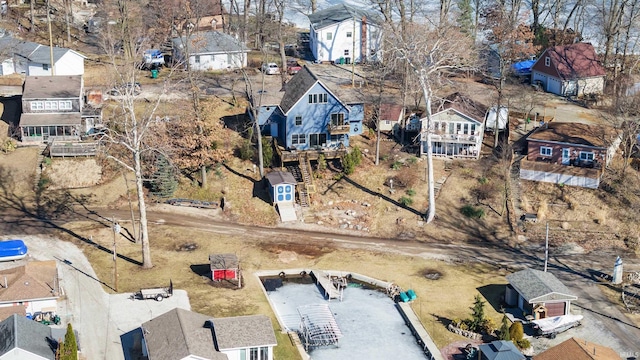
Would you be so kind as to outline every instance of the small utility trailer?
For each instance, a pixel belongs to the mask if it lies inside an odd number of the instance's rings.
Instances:
[[[557,334],[565,331],[577,326],[581,325],[582,315],[563,315],[565,316],[560,316],[542,319],[540,320],[533,320],[532,323],[537,336],[544,336],[552,339],[556,337]]]
[[[171,279],[169,287],[159,288],[149,288],[141,289],[137,292],[131,295],[129,299],[136,300],[136,299],[141,300],[154,299],[159,302],[173,295],[173,285]]]

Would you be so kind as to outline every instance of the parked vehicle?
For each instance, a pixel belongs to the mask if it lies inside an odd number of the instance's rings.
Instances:
[[[275,75],[280,74],[280,70],[278,65],[275,63],[266,63],[262,65],[262,70],[265,74],[270,75]]]
[[[134,83],[126,83],[115,87],[111,89],[107,92],[108,95],[115,96],[121,96],[125,94],[129,94],[138,95],[141,93],[141,85],[138,81]]]
[[[583,319],[583,315],[565,315],[563,316],[552,317],[538,320],[532,320],[534,330],[535,330],[537,336],[544,336],[552,339],[556,337],[557,334],[565,331],[577,326],[581,325],[580,321]]]
[[[298,62],[294,59],[289,59],[287,62],[287,72],[289,75],[293,75],[299,72],[302,68]]]
[[[22,240],[16,239],[14,240],[0,241],[0,261],[13,261],[22,259],[27,256],[28,249]]]
[[[141,289],[137,292],[131,295],[129,299],[133,300],[140,299],[138,300],[154,299],[159,302],[166,298],[172,297],[173,293],[173,285],[171,280],[169,287],[163,288],[149,288]]]
[[[160,50],[154,49],[145,50],[143,55],[144,63],[144,67],[150,69],[155,69],[164,66],[165,64],[164,54]]]

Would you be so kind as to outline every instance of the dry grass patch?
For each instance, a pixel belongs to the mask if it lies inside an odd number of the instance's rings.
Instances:
[[[98,164],[95,158],[87,158],[85,159],[54,159],[49,166],[44,169],[43,174],[51,180],[51,189],[61,189],[78,188],[92,186],[98,184],[102,178],[102,168]]]
[[[1,180],[4,186],[10,187],[10,193],[16,196],[33,195],[34,179],[39,148],[35,147],[23,147],[7,154],[0,154],[0,170],[3,169],[2,178]]]
[[[405,257],[387,253],[377,253],[361,250],[333,249],[327,246],[316,249],[309,245],[278,244],[275,239],[256,241],[245,238],[222,236],[185,228],[152,227],[150,233],[153,260],[155,265],[153,269],[143,270],[136,264],[119,259],[118,263],[120,292],[133,292],[142,287],[162,286],[171,279],[176,287],[187,291],[194,311],[218,317],[262,313],[274,316],[264,295],[259,280],[252,274],[258,270],[277,270],[303,267],[349,271],[396,283],[405,289],[415,289],[419,299],[411,305],[439,347],[462,338],[446,330],[446,323],[455,318],[467,318],[470,314],[469,308],[480,288],[490,285],[505,283],[504,275],[488,265],[470,264],[457,266],[438,261],[418,259],[409,260]],[[210,286],[210,279],[201,275],[208,266],[209,254],[233,252],[239,256],[243,270],[244,285],[242,289],[223,288]],[[99,278],[109,284],[113,282],[113,266],[112,255],[93,246],[81,244]],[[93,240],[107,248],[112,248],[113,235],[110,229],[87,223],[75,223],[71,228],[80,233],[89,232],[93,234]],[[140,247],[119,236],[117,241],[118,253],[135,261],[140,259]],[[501,315],[488,302],[486,308],[488,316],[497,323]],[[180,251],[180,246],[187,243],[198,244],[192,251]],[[438,280],[427,278],[427,274],[439,273]],[[278,345],[289,346],[284,337]],[[284,254],[288,256],[273,256]]]

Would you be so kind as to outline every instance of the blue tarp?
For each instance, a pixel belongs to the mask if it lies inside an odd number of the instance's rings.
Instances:
[[[516,75],[530,75],[532,66],[535,64],[535,60],[525,60],[527,61],[523,61],[516,63],[513,64],[512,67],[513,70]]]
[[[9,240],[5,241],[0,241],[0,261],[3,258],[9,258],[18,257],[26,255],[27,251],[27,247],[22,240]]]

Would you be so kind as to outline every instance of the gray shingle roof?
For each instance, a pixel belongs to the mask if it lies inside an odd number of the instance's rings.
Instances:
[[[244,316],[212,319],[218,349],[223,350],[249,347],[272,346],[278,345],[277,343],[271,321],[266,315],[254,315],[252,316]]]
[[[285,85],[285,94],[281,101],[280,106],[284,114],[287,114],[307,91],[319,81],[317,77],[311,71],[306,65]]]
[[[198,32],[190,35],[188,44],[191,48],[189,50],[191,54],[218,53],[235,53],[248,51],[247,47],[233,37],[224,33],[216,31],[209,31],[205,32]],[[187,41],[185,36],[178,38],[173,38],[172,41],[173,45],[177,48],[182,49]]]
[[[290,172],[280,171],[273,171],[271,172],[266,174],[265,176],[271,185],[284,184],[297,184],[297,183],[294,177]]]
[[[22,100],[34,99],[77,99],[81,97],[83,82],[81,75],[59,75],[57,76],[27,76],[25,79]]]
[[[53,344],[51,334],[51,329],[47,326],[19,315],[15,314],[0,322],[0,337],[3,341],[0,341],[0,357],[15,348],[19,348],[25,351],[35,354],[44,358],[54,360],[55,358],[55,352],[49,344]]]
[[[514,343],[510,341],[498,340],[499,341],[494,341],[488,344],[482,344],[478,346],[482,354],[482,359],[491,360],[524,360],[525,356],[515,347]]]
[[[519,293],[529,302],[533,301],[540,302],[552,300],[577,300],[576,296],[572,295],[568,288],[563,284],[550,272],[545,272],[528,268],[506,276],[507,279],[514,288]]]
[[[234,254],[226,253],[228,254],[213,254],[209,256],[210,263],[211,269],[237,269],[239,264],[238,257]]]
[[[223,353],[217,352],[214,346],[211,329],[204,326],[211,317],[182,309],[176,308],[147,322],[142,325],[143,335],[146,343],[149,356],[149,360],[170,360],[181,359],[186,357],[192,355],[214,360],[227,360],[227,356]]]
[[[12,37],[5,37],[0,40],[0,47],[4,48],[2,56],[7,56],[9,53],[18,55],[31,61],[43,64],[51,64],[51,59],[50,48],[51,47],[32,42],[19,40]],[[54,62],[56,62],[66,54],[72,52],[84,58],[87,58],[85,56],[71,49],[59,47],[54,47],[53,52]]]
[[[345,20],[354,18],[361,19],[364,17],[371,23],[379,23],[379,17],[376,13],[346,4],[338,4],[311,14],[308,17],[311,24],[314,29],[320,29],[341,22]]]
[[[214,318],[201,314],[182,309],[176,308],[143,324],[142,328],[149,355],[149,360],[174,360],[193,355],[213,360],[227,360],[227,355],[218,351],[240,348],[268,346],[275,346],[277,343],[271,321],[268,317],[262,315],[221,318]]]

